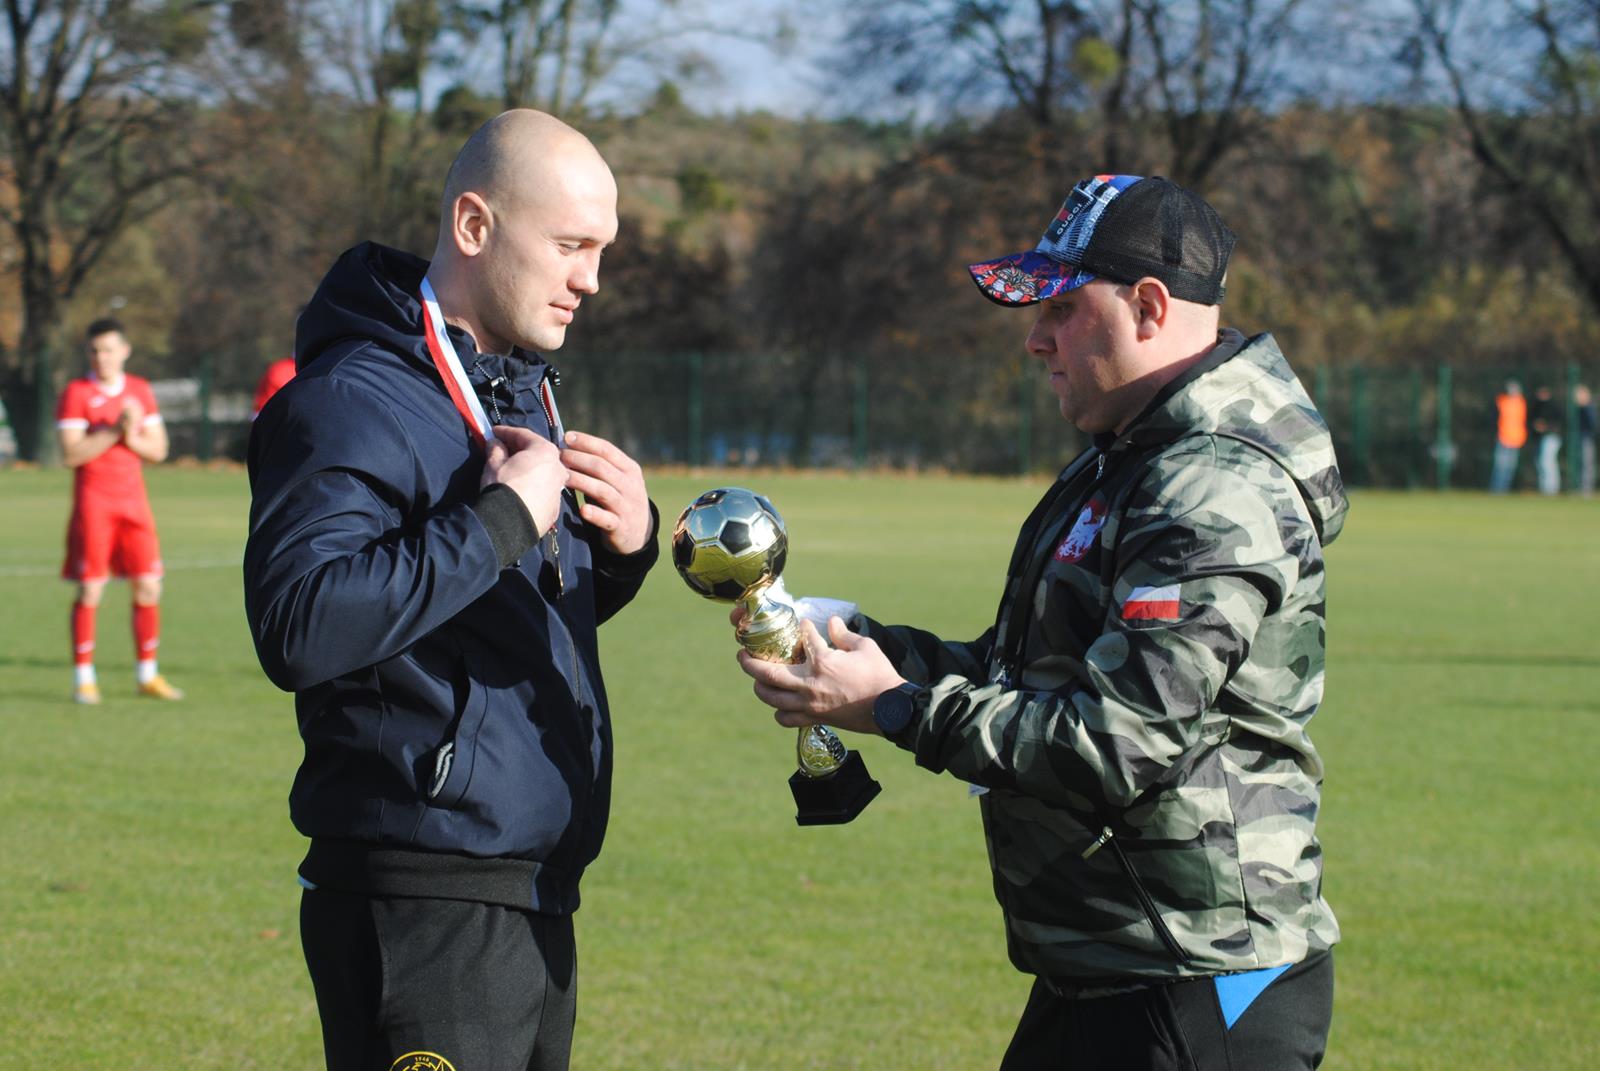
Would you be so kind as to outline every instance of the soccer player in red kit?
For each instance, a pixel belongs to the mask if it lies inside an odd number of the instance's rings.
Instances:
[[[89,374],[68,384],[57,409],[57,431],[63,459],[74,471],[74,506],[67,534],[67,551],[62,576],[78,584],[71,620],[75,667],[74,698],[78,703],[99,703],[100,695],[94,667],[95,619],[107,583],[113,575],[130,578],[133,585],[133,630],[137,650],[136,676],[139,695],[163,700],[179,700],[183,695],[158,673],[156,653],[159,640],[159,604],[163,570],[156,533],[142,475],[143,461],[160,462],[168,455],[168,436],[147,380],[123,372],[132,350],[121,322],[109,318],[95,321],[86,332]]]

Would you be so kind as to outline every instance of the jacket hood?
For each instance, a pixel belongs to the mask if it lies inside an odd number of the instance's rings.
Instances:
[[[1261,334],[1248,339],[1231,329],[1222,332],[1218,346],[1220,363],[1209,359],[1163,395],[1121,438],[1131,446],[1160,444],[1195,434],[1221,435],[1243,441],[1265,452],[1289,473],[1300,489],[1321,541],[1326,545],[1338,536],[1349,507],[1328,427],[1270,334]]]
[[[430,263],[410,253],[366,241],[342,253],[324,277],[296,325],[296,372],[304,372],[326,353],[345,342],[376,343],[380,348],[399,356],[431,378],[437,376],[425,340],[419,288]],[[481,396],[486,388],[478,382],[501,374],[516,379],[539,373],[546,362],[542,355],[515,347],[510,355],[478,354],[471,335],[451,323],[445,330]]]
[[[338,342],[359,340],[376,342],[386,349],[424,362],[428,360],[422,342],[422,324],[419,288],[429,262],[408,253],[367,241],[344,252],[327,272],[298,321],[295,348],[297,371],[304,371]]]

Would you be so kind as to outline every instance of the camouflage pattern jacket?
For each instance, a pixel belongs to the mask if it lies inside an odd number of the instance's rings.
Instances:
[[[1121,436],[1105,437],[1066,468],[1023,527],[995,627],[974,643],[951,643],[915,629],[860,622],[908,679],[921,685],[913,721],[894,739],[923,765],[985,787],[982,805],[996,892],[1005,914],[1011,959],[1019,969],[1051,979],[1062,993],[1087,995],[1176,978],[1292,964],[1338,940],[1337,922],[1321,896],[1321,851],[1315,832],[1323,768],[1306,729],[1323,695],[1325,638],[1323,546],[1339,533],[1347,505],[1328,430],[1272,338],[1224,331],[1209,356],[1168,386]]]

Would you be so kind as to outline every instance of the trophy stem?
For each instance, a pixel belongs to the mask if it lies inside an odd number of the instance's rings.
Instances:
[[[809,726],[798,731],[796,749],[798,770],[790,777],[790,785],[797,807],[796,822],[801,825],[841,824],[851,821],[881,790],[879,783],[872,779],[859,755],[850,751],[835,732],[824,726]],[[767,597],[770,579],[745,591],[739,602],[746,612],[735,633],[741,646],[756,658],[771,662],[798,664],[806,660],[798,616],[792,606]]]
[[[826,726],[809,726],[800,729],[797,734],[796,755],[799,772],[810,778],[827,777],[839,769],[850,753],[838,735]]]
[[[741,603],[746,613],[737,630],[738,641],[753,656],[764,661],[797,664],[806,660],[800,638],[799,619],[792,608],[767,598],[765,585],[747,592]]]

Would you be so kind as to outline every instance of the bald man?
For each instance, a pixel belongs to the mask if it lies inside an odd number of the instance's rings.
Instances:
[[[602,157],[579,132],[540,112],[513,110],[491,120],[465,143],[446,179],[432,262],[368,242],[340,256],[297,323],[297,376],[263,409],[250,438],[251,521],[244,568],[248,619],[263,669],[294,698],[305,754],[289,798],[292,821],[311,842],[301,867],[302,935],[330,1068],[558,1069],[567,1067],[577,990],[572,924],[582,873],[601,848],[610,796],[611,730],[595,630],[632,599],[655,560],[658,519],[637,464],[609,441],[562,428],[547,352],[558,349],[585,298],[597,292],[600,254],[617,237],[616,184]]]

